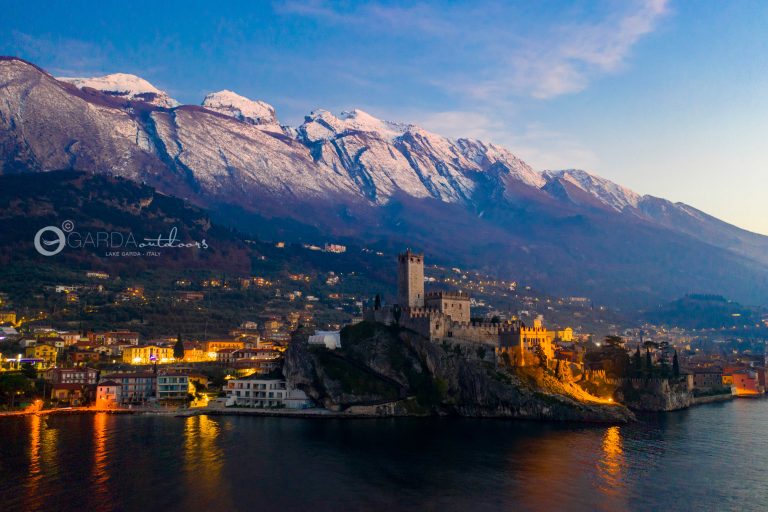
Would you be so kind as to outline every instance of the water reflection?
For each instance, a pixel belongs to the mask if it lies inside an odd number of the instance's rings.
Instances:
[[[214,507],[222,509],[231,509],[232,505],[226,482],[222,475],[224,464],[224,457],[222,451],[217,442],[221,429],[217,421],[207,416],[189,416],[185,421],[184,434],[184,470],[186,481],[187,497],[190,509],[213,509]]]
[[[620,427],[612,426],[605,431],[602,442],[602,456],[597,465],[597,472],[599,479],[599,489],[606,499],[604,505],[606,510],[613,510],[626,507],[626,494],[624,476],[625,462],[622,437]]]
[[[29,420],[29,467],[25,493],[27,508],[32,509],[39,507],[40,486],[44,476],[44,469],[55,467],[57,454],[57,430],[48,427],[44,419],[38,415],[30,415]]]
[[[107,446],[108,438],[107,424],[108,420],[108,413],[96,413],[93,417],[93,427],[94,453],[92,475],[92,485],[94,489],[94,497],[96,502],[94,510],[110,510],[110,493],[108,485],[109,477],[109,473],[107,467],[107,460],[108,450]]]
[[[27,501],[31,501],[38,494],[40,482],[42,478],[40,462],[40,456],[41,442],[40,444],[41,417],[33,414],[30,418],[29,433],[30,437],[29,442],[29,466],[27,484],[26,489],[27,493]]]

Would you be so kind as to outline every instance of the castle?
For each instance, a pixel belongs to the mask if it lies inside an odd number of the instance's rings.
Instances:
[[[572,341],[572,330],[550,331],[544,328],[541,318],[535,319],[531,328],[518,320],[502,322],[473,321],[471,315],[470,296],[464,292],[436,291],[424,293],[424,255],[407,250],[398,256],[397,279],[398,288],[397,297],[398,303],[390,306],[378,306],[365,311],[366,320],[377,321],[390,325],[395,323],[412,330],[433,341],[440,342],[446,341],[483,346],[496,353],[507,353],[514,364],[524,365],[526,353],[543,353],[549,361],[554,359],[554,342],[556,338],[566,341]]]

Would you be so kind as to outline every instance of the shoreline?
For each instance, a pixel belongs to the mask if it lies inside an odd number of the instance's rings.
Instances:
[[[243,416],[276,417],[307,419],[381,419],[447,417],[452,415],[416,414],[379,414],[374,412],[352,411],[336,411],[320,408],[298,409],[267,409],[245,408],[219,408],[215,407],[203,408],[167,410],[149,409],[100,409],[82,408],[53,409],[37,411],[0,412],[0,419],[13,417],[70,415],[103,413],[121,415],[148,415],[177,417],[181,418],[195,416]],[[468,416],[454,415],[463,418],[512,420],[516,421],[558,423],[570,423],[604,425],[618,423],[609,421],[567,420],[562,420],[505,416]]]
[[[729,401],[741,397],[730,394],[722,394],[718,395],[710,395],[697,397],[693,397],[692,400],[691,407],[701,405],[712,403],[716,403]]]
[[[74,407],[70,408],[40,410],[8,411],[0,411],[0,419],[13,417],[61,415],[88,414],[103,413],[121,415],[147,415],[181,417],[185,417],[205,415],[216,416],[245,416],[282,417],[312,419],[361,419],[427,417],[434,416],[429,414],[424,415],[406,414],[379,414],[375,412],[353,411],[334,411],[322,408],[294,409],[263,409],[240,407],[213,407],[182,409],[134,408],[135,409],[113,408],[100,409],[87,407]],[[737,396],[724,394],[699,397],[695,397],[686,409],[696,406],[729,401],[740,398],[761,398],[757,396]],[[505,419],[527,421],[536,421],[560,423],[604,423],[589,421],[562,421],[547,419],[520,418],[505,416],[474,416],[478,419]],[[474,418],[471,416],[462,416],[468,418]]]

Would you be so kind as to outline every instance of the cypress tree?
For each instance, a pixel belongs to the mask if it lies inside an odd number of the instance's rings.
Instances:
[[[653,365],[651,357],[649,348],[647,348],[646,351],[646,371],[650,376],[653,372]]]
[[[676,378],[680,376],[680,370],[678,356],[677,351],[675,350],[673,358],[672,366],[673,370],[673,374]]]
[[[642,361],[639,344],[633,357],[633,364],[635,376],[639,376],[642,371]]]
[[[177,337],[177,341],[174,346],[173,350],[174,358],[177,360],[184,360],[184,347],[182,339],[180,332]]]

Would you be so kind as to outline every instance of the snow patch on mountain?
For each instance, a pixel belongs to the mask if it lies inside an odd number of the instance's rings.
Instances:
[[[482,169],[484,169],[498,162],[503,164],[510,172],[513,177],[529,186],[540,188],[545,185],[546,181],[542,174],[536,171],[526,163],[504,147],[474,139],[461,138],[456,140],[456,144],[460,149],[464,157],[472,161]]]
[[[85,87],[91,88],[112,96],[120,97],[134,101],[141,101],[165,108],[173,108],[179,106],[179,102],[169,97],[167,93],[157,88],[147,81],[135,75],[123,73],[115,73],[99,77],[82,78],[76,77],[57,77],[58,80],[70,83],[81,89]]]
[[[274,107],[262,101],[252,100],[228,90],[222,90],[207,95],[202,103],[203,107],[257,126],[274,128],[280,131],[280,127]]]
[[[543,176],[549,180],[554,180],[558,179],[572,184],[596,198],[606,205],[618,211],[622,211],[626,208],[637,208],[642,198],[642,196],[631,190],[604,178],[599,177],[582,170],[572,169],[567,170],[551,171],[544,171]]]
[[[338,117],[326,110],[320,109],[311,112],[309,116],[305,116],[305,123],[298,129],[308,142],[314,142],[331,139],[337,136],[352,132],[363,132],[372,134],[379,138],[391,141],[405,132],[411,125],[403,124],[379,119],[359,109],[342,112]]]

